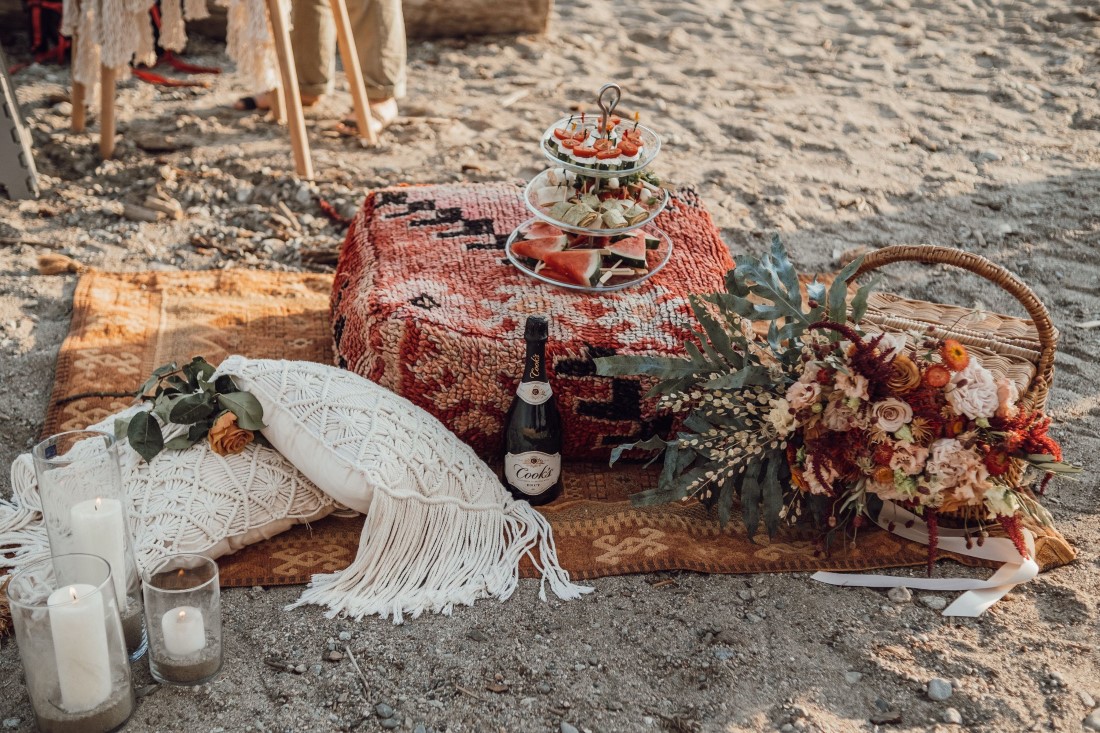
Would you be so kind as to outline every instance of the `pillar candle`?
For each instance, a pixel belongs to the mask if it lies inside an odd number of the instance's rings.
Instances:
[[[91,584],[77,584],[56,589],[48,597],[48,611],[61,693],[61,705],[68,713],[78,713],[94,709],[110,696],[112,683],[107,640],[105,607],[101,596]]]
[[[80,502],[71,507],[70,518],[73,540],[73,551],[103,557],[109,564],[115,587],[116,600],[121,610],[127,606],[126,593],[128,576],[126,557],[126,528],[123,518],[121,502],[110,498],[99,498]]]
[[[206,646],[204,619],[200,609],[192,606],[182,606],[171,609],[162,615],[161,624],[165,649],[169,656],[182,657],[198,652]]]

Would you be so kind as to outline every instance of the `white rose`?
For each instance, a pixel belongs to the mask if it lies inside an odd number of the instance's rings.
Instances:
[[[766,418],[768,422],[772,425],[779,437],[785,437],[794,429],[795,423],[795,416],[792,412],[791,407],[786,399],[780,398],[772,401],[772,406]]]
[[[997,385],[994,375],[986,369],[972,356],[968,365],[964,370],[954,373],[945,392],[946,400],[956,412],[971,419],[989,418],[994,416],[1000,404]]]
[[[876,403],[872,407],[872,417],[876,420],[879,427],[886,432],[892,433],[898,430],[904,425],[912,421],[913,415],[912,408],[906,403],[895,398],[890,398]]]
[[[1000,516],[1015,516],[1020,509],[1019,501],[1015,493],[1005,486],[994,485],[987,489],[983,496],[985,506],[989,512],[988,519],[993,520]]]

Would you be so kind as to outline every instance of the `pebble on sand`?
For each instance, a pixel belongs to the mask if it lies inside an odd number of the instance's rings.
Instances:
[[[912,593],[908,588],[901,586],[892,588],[888,591],[888,598],[895,603],[907,603],[912,601]]]
[[[927,683],[927,694],[930,699],[937,702],[946,700],[951,697],[953,690],[952,686],[950,682],[941,678],[934,678]]]
[[[943,722],[954,725],[961,725],[963,721],[961,714],[958,710],[952,707],[949,707],[943,711],[942,718]]]
[[[1100,731],[1100,707],[1096,707],[1083,721],[1083,727],[1088,730],[1096,731]]]
[[[920,602],[927,607],[936,611],[941,611],[945,609],[948,604],[947,599],[940,596],[928,595],[920,597]]]

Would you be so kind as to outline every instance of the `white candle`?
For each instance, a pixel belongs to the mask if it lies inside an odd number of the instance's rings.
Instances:
[[[126,530],[120,501],[108,498],[98,498],[77,503],[71,507],[70,513],[73,541],[73,552],[95,555],[103,558],[109,563],[119,608],[123,609],[127,606],[126,593],[127,582],[126,543]]]
[[[182,606],[171,609],[162,615],[161,624],[165,648],[169,656],[182,657],[198,652],[206,646],[206,641],[203,615],[199,608],[190,606]]]
[[[111,690],[111,682],[104,604],[94,585],[76,584],[56,589],[48,597],[48,610],[61,694],[61,705],[67,712],[76,713],[92,710],[109,697]]]

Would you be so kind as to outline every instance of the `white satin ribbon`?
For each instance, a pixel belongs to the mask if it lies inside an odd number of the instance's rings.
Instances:
[[[987,538],[980,547],[975,541],[969,549],[966,545],[965,532],[957,529],[939,528],[938,549],[963,555],[1005,563],[987,580],[963,579],[908,578],[877,575],[819,572],[810,577],[815,580],[837,586],[856,586],[880,588],[906,587],[922,590],[945,591],[966,591],[943,611],[944,616],[978,617],[1016,586],[1035,578],[1040,570],[1034,559],[1035,551],[1033,534],[1026,529],[1021,529],[1030,557],[1022,557],[1011,540],[1006,538]],[[882,528],[888,529],[890,522],[894,524],[893,533],[907,539],[925,544],[929,544],[929,535],[926,523],[918,516],[892,502],[885,502],[879,516],[872,519]]]

